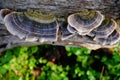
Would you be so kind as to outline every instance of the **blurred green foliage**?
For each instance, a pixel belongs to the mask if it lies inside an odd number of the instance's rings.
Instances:
[[[0,53],[0,80],[120,80],[120,46],[119,46],[115,48],[111,51],[108,49],[101,49],[96,51],[92,51],[88,49],[84,48],[79,48],[71,47],[65,46],[67,47],[62,47],[47,45],[40,45],[42,46],[24,47],[17,47],[13,49],[8,50],[2,53]]]

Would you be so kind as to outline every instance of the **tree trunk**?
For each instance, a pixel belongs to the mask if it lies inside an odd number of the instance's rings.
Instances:
[[[120,17],[120,0],[0,0],[0,8],[3,9],[1,8],[6,8],[14,10],[23,11],[29,9],[29,8],[34,9],[40,9],[50,11],[51,13],[58,14],[65,16],[67,16],[72,13],[74,13],[86,8],[87,9],[92,9],[101,11],[101,13],[105,15],[107,17],[109,17],[115,19],[119,19]],[[2,51],[16,46],[29,45],[36,45],[43,44],[44,43],[37,42],[26,42],[23,40],[21,40],[17,37],[12,35],[7,31],[5,26],[1,24],[0,25],[0,51]],[[88,45],[84,43],[79,43],[80,44],[78,45],[78,43],[71,44],[69,44],[69,41],[59,41],[54,43],[49,42],[45,42],[44,45],[45,43],[47,44],[64,45],[80,46],[87,47],[87,48],[92,49],[98,49],[98,47],[94,48],[91,47],[93,46],[89,47],[86,46],[91,46],[89,45]],[[96,46],[98,45],[93,45]]]

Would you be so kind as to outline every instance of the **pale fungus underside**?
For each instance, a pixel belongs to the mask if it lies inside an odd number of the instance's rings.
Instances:
[[[57,16],[46,11],[36,10],[32,10],[30,9],[24,12],[21,12],[11,11],[7,9],[1,9],[0,14],[0,19],[7,29],[11,34],[17,36],[21,39],[26,41],[27,42],[38,42],[42,43],[49,42],[61,45],[65,45],[80,46],[85,47],[90,49],[107,48],[111,48],[117,46],[120,40],[120,21],[116,21],[113,19],[106,18],[105,16],[98,11],[94,10],[86,10],[86,9],[77,13],[72,14],[68,15],[68,18],[61,18]]]

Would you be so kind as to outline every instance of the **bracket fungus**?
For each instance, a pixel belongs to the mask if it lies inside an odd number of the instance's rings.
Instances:
[[[9,32],[13,35],[15,35],[22,39],[26,41],[37,42],[57,42],[63,45],[66,44],[71,44],[74,46],[78,45],[81,46],[91,49],[106,48],[110,48],[114,47],[119,44],[120,38],[120,21],[117,21],[113,19],[106,18],[100,11],[92,10],[86,10],[86,9],[76,13],[71,14],[66,18],[65,16],[64,20],[59,20],[57,16],[48,12],[39,10],[31,10],[31,9],[24,12],[21,12],[11,11],[8,9],[1,9],[0,14],[0,19],[6,27]],[[59,40],[60,37],[60,42]]]
[[[77,30],[77,32],[81,35],[86,35],[90,33],[93,29],[98,27],[102,22],[104,18],[104,16],[98,11],[90,10],[92,11],[84,11],[83,9],[83,11],[69,15],[68,18],[68,24],[72,27]]]
[[[62,22],[60,26],[61,27],[61,31],[62,35],[61,40],[65,40],[75,35],[75,33],[72,33],[68,30],[66,22]]]
[[[67,26],[67,30],[71,33],[76,33],[77,31],[72,27],[68,24]]]
[[[78,13],[75,13],[68,16],[68,31],[70,31],[72,33],[76,32],[80,35],[86,37],[84,36],[89,36],[92,40],[96,42],[95,44],[98,44],[102,46],[103,47],[110,45],[111,45],[112,48],[112,45],[118,44],[118,43],[120,39],[120,31],[119,31],[116,29],[120,26],[119,25],[114,19],[105,18],[103,14],[102,14],[98,11],[93,10],[85,12],[87,11],[85,10],[84,12],[84,10]]]
[[[117,24],[113,19],[109,19],[108,18],[104,19],[100,26],[92,30],[89,35],[92,34],[92,37],[94,34],[95,37],[100,38],[107,38],[114,30],[117,26]]]
[[[12,12],[5,16],[4,21],[5,25],[10,33],[14,35],[16,35],[21,39],[25,39],[27,41],[38,41],[42,42],[47,41],[56,41],[57,39],[56,34],[58,30],[58,28],[56,20],[54,16],[50,14],[46,14],[40,11],[33,11],[29,10],[25,12]],[[45,17],[50,17],[48,18]]]
[[[94,38],[94,40],[103,45],[112,45],[117,44],[120,39],[120,33],[116,30],[115,30],[111,33],[113,34],[111,34],[106,38]]]

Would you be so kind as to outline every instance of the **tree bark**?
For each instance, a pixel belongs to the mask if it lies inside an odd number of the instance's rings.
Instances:
[[[6,8],[14,10],[23,11],[29,9],[29,8],[34,9],[38,9],[50,11],[52,13],[61,15],[66,16],[70,15],[69,14],[77,12],[83,9],[92,9],[101,11],[102,15],[103,14],[107,17],[109,17],[115,19],[119,19],[120,17],[120,0],[0,0],[0,8],[3,9],[1,8]],[[21,40],[17,37],[12,35],[7,31],[5,26],[1,24],[0,25],[0,51],[2,51],[16,46],[29,45],[37,45],[42,44],[44,43],[36,42],[26,42],[23,40]],[[69,44],[69,42],[54,42],[56,43],[50,42],[46,42],[43,44],[47,43],[46,44],[65,45],[73,45],[73,44]],[[85,47],[88,46],[83,44],[85,43],[80,43],[80,45],[77,44],[79,43],[74,43],[74,47],[75,46],[81,46]],[[91,48],[88,49],[92,49],[92,45]],[[93,48],[96,49],[98,48]]]

